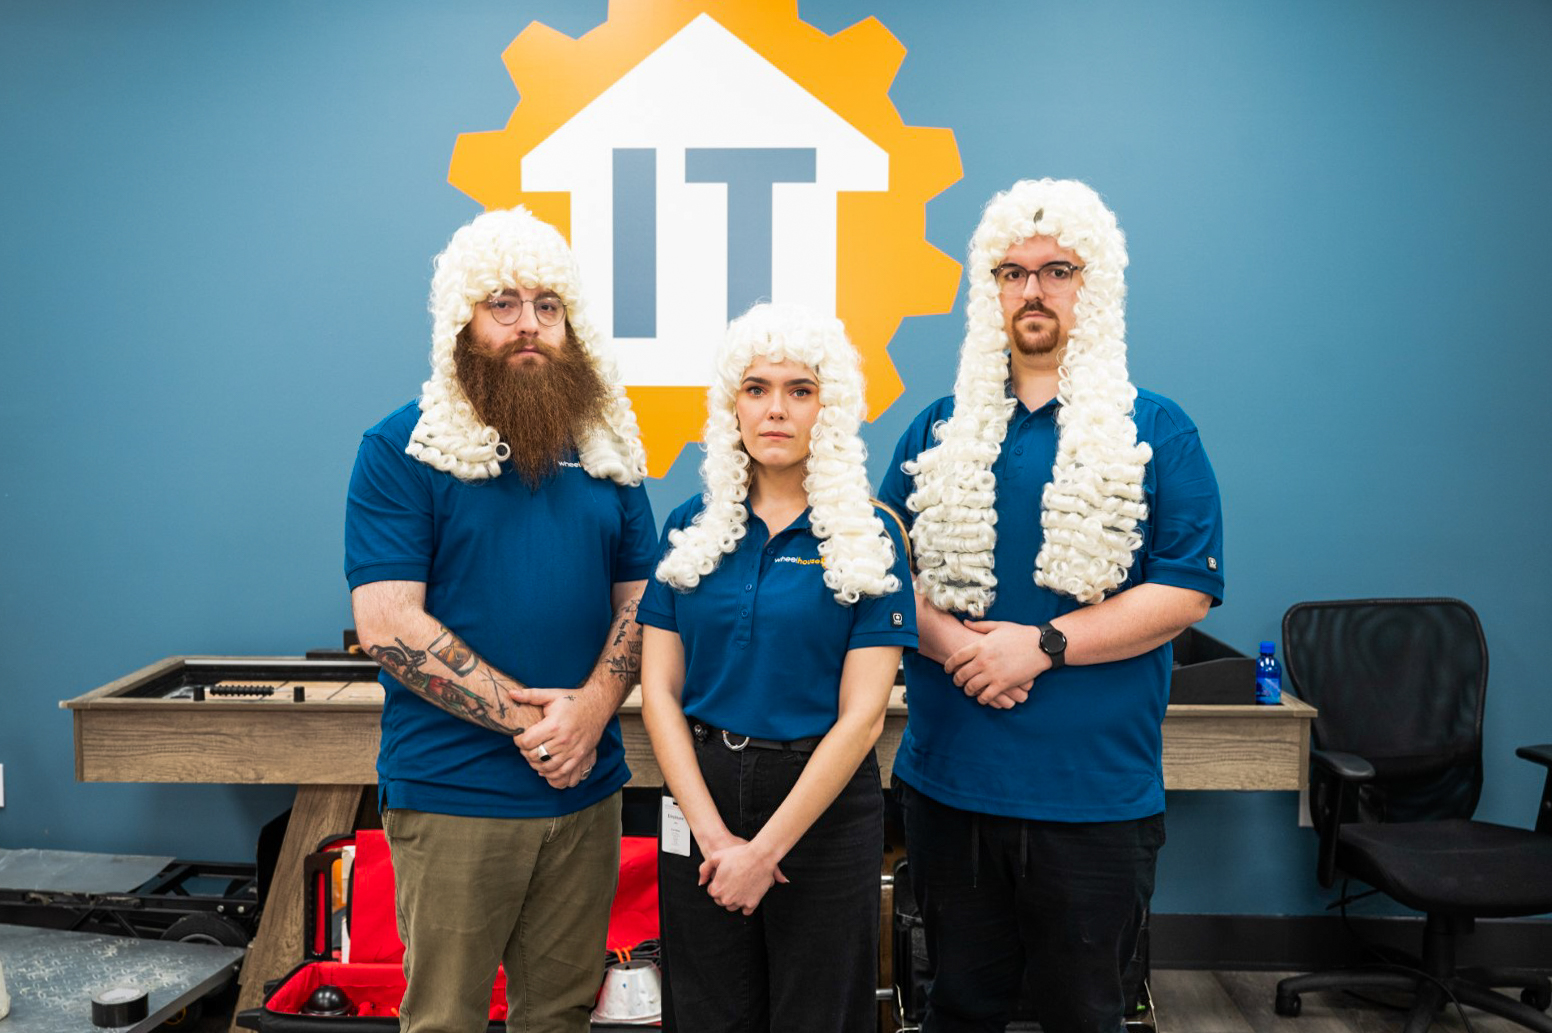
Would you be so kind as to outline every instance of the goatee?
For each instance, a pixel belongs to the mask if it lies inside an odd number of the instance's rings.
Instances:
[[[1038,305],[1027,305],[1010,320],[1008,334],[1014,347],[1024,355],[1044,355],[1056,350],[1060,341],[1060,329],[1054,317],[1049,311]],[[1042,329],[1027,329],[1019,324],[1025,315],[1032,312],[1040,312],[1050,317],[1050,325]]]
[[[566,344],[558,348],[536,345],[545,358],[512,366],[507,359],[521,348],[535,346],[533,341],[519,341],[497,352],[475,344],[467,327],[457,337],[455,363],[458,380],[479,418],[496,430],[509,447],[515,471],[531,489],[537,489],[553,474],[559,464],[602,420],[611,394],[578,339],[568,330]]]

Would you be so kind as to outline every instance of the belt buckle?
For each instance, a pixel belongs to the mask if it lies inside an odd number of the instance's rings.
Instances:
[[[744,750],[748,745],[750,741],[750,736],[744,736],[742,743],[735,745],[731,742],[727,731],[723,730],[721,733],[722,740],[725,746],[730,750],[734,752],[738,752]]]

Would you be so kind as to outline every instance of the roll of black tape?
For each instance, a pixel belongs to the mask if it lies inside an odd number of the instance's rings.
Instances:
[[[146,992],[135,986],[115,986],[93,995],[91,1005],[92,1023],[100,1027],[122,1027],[129,1026],[146,1018],[148,1011],[148,998]]]

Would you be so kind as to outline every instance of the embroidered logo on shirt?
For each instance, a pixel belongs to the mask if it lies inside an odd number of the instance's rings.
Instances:
[[[775,559],[775,563],[790,563],[804,565],[823,565],[823,559],[819,558],[810,559],[788,556],[783,556]]]
[[[898,612],[893,612],[891,615],[891,624],[895,627],[903,627],[903,614]]]
[[[558,465],[565,468],[583,469],[581,462],[563,461],[559,461]]]
[[[1209,570],[1214,571],[1218,570],[1218,560],[1212,556],[1208,556],[1206,561]]]

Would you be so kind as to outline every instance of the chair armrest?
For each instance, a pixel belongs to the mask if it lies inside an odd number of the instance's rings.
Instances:
[[[1310,752],[1314,767],[1311,780],[1310,805],[1311,819],[1319,837],[1317,876],[1321,885],[1328,888],[1334,884],[1336,876],[1336,851],[1339,827],[1353,808],[1349,801],[1349,786],[1369,781],[1375,777],[1375,771],[1371,763],[1359,756],[1349,753],[1312,748]]]
[[[1336,751],[1328,751],[1313,747],[1310,752],[1315,763],[1345,782],[1364,782],[1372,779],[1376,773],[1372,764],[1363,758],[1354,754]],[[1552,763],[1551,756],[1548,763]]]
[[[1516,751],[1516,755],[1549,768],[1537,814],[1535,832],[1552,835],[1552,743],[1540,745],[1520,747]]]
[[[1520,747],[1516,749],[1516,755],[1523,758],[1552,769],[1552,744],[1537,745]]]

